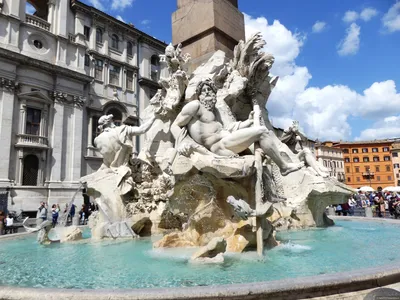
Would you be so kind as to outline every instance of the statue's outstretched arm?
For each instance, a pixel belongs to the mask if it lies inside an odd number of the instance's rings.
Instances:
[[[176,118],[174,122],[177,126],[182,127],[186,126],[190,121],[197,113],[200,107],[200,104],[198,100],[196,100],[190,102],[183,107],[181,111]]]
[[[140,126],[139,127],[135,126],[133,126],[129,127],[129,133],[132,135],[140,135],[146,133],[150,128],[154,122],[156,118],[154,114],[149,120]]]

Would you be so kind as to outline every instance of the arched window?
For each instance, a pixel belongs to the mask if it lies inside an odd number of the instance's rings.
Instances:
[[[119,43],[119,39],[117,35],[115,34],[112,35],[112,40],[111,47],[117,50],[119,49],[118,45]]]
[[[96,30],[96,42],[99,43],[103,43],[103,33],[102,29],[98,28]]]
[[[151,79],[154,81],[158,81],[160,77],[160,63],[159,58],[157,55],[153,55],[151,58]]]
[[[24,157],[23,162],[23,172],[22,185],[25,186],[37,186],[38,173],[39,165],[39,160],[36,155],[31,154]]]
[[[116,126],[120,126],[122,123],[122,118],[123,116],[121,111],[114,107],[112,108],[110,108],[106,113],[107,115],[111,114],[113,115],[113,119],[114,123]]]
[[[133,46],[132,42],[128,42],[127,45],[127,55],[132,56],[133,56]]]
[[[47,21],[48,19],[48,6],[47,1],[33,1],[27,0],[26,3],[25,10],[26,14],[33,15]]]

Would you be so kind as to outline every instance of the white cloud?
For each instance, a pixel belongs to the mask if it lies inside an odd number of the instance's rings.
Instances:
[[[90,4],[94,6],[97,10],[98,9],[102,11],[105,11],[105,9],[104,5],[103,5],[101,0],[88,0]]]
[[[318,21],[312,26],[312,32],[314,33],[318,33],[324,31],[326,27],[326,22]]]
[[[265,47],[265,51],[274,55],[275,61],[272,71],[277,75],[282,76],[293,73],[294,60],[299,54],[306,37],[299,33],[293,33],[289,30],[276,19],[272,24],[268,24],[267,18],[262,17],[254,18],[244,13],[245,18],[246,32],[246,36],[248,37],[260,31],[267,43]]]
[[[378,11],[375,9],[370,7],[362,10],[360,14],[360,18],[364,21],[367,22],[372,19],[372,18],[378,14]]]
[[[359,14],[355,11],[346,11],[344,16],[343,16],[342,20],[347,23],[351,23],[355,21],[359,18]]]
[[[387,117],[380,121],[374,123],[372,127],[362,131],[360,135],[355,140],[371,140],[376,139],[391,138],[400,137],[400,115],[397,116],[393,116]]]
[[[347,28],[346,33],[346,37],[339,43],[338,48],[338,54],[342,56],[351,55],[353,55],[357,53],[359,49],[360,41],[360,27],[355,23],[353,23]]]
[[[114,10],[122,10],[128,7],[132,6],[133,0],[112,0],[111,9]]]
[[[124,22],[125,23],[127,22],[119,15],[117,15],[116,18],[117,19],[120,21]]]
[[[144,20],[142,20],[141,23],[143,25],[147,25],[151,23],[151,21],[146,19]]]
[[[400,95],[396,90],[394,81],[375,82],[360,94],[345,85],[328,85],[321,88],[308,86],[311,75],[306,66],[297,66],[295,61],[299,54],[304,41],[304,36],[292,32],[277,20],[271,24],[264,18],[254,18],[245,14],[246,37],[250,36],[256,32],[261,32],[267,43],[265,50],[277,58],[271,71],[274,75],[279,74],[280,78],[268,101],[269,116],[274,126],[285,128],[291,124],[291,120],[298,120],[305,133],[311,138],[338,140],[351,140],[351,127],[349,123],[349,117],[355,117],[377,119],[382,119],[391,115],[389,111],[399,111]]]
[[[383,26],[390,32],[400,31],[400,2],[396,2],[388,11],[383,17],[382,20]]]

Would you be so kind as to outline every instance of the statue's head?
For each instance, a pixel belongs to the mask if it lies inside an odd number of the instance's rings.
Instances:
[[[113,115],[111,114],[109,115],[104,115],[99,118],[98,122],[99,126],[98,127],[103,130],[108,127],[115,127],[115,124],[113,122]]]
[[[214,108],[217,100],[216,96],[217,90],[212,80],[208,78],[199,82],[198,87],[197,85],[196,91],[198,98],[201,104],[203,104],[206,108],[210,110]]]
[[[171,43],[166,47],[165,52],[165,56],[168,58],[173,58],[175,55],[175,49],[174,47]]]
[[[293,130],[297,131],[299,128],[299,121],[293,120],[292,125],[293,126],[291,126]]]

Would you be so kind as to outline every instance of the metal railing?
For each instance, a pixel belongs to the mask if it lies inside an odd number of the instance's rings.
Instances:
[[[48,138],[46,137],[34,135],[26,134],[18,134],[18,144],[33,145],[39,145],[48,146]]]
[[[50,23],[36,16],[31,15],[27,14],[26,15],[26,23],[31,24],[38,27],[48,31],[50,31]]]

